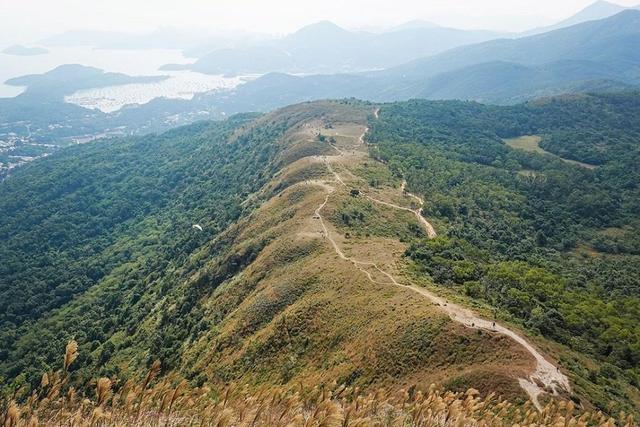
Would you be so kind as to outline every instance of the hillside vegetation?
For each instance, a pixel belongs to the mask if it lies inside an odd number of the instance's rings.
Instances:
[[[506,424],[519,421],[550,423],[569,412],[600,411],[612,416],[638,411],[638,249],[634,237],[638,211],[637,95],[556,98],[514,107],[488,107],[473,103],[416,101],[378,106],[354,101],[316,102],[289,107],[266,115],[240,115],[220,123],[201,123],[156,136],[101,141],[73,148],[26,166],[0,185],[0,257],[9,261],[0,265],[0,372],[6,405],[30,414],[24,403],[31,390],[43,397],[42,374],[61,381],[56,393],[68,394],[70,385],[92,400],[97,377],[98,388],[118,390],[116,399],[84,404],[74,395],[66,400],[64,412],[55,412],[57,394],[43,406],[44,417],[58,422],[94,412],[123,423],[148,395],[144,375],[151,367],[162,379],[149,394],[149,415],[170,424],[171,408],[202,422],[194,412],[212,405],[212,417],[228,416],[230,425],[273,416],[284,400],[292,405],[282,417],[303,425],[298,416],[327,411],[343,426],[350,408],[365,426],[391,416],[387,425],[432,425],[444,414],[446,423],[461,404],[477,406],[477,412],[461,411],[472,420],[491,416]],[[503,138],[542,134],[541,146],[554,154],[587,162],[586,153],[598,153],[595,170],[569,164],[557,158],[508,148]],[[72,339],[79,346],[75,362],[56,377],[60,350]],[[581,140],[560,154],[550,141]],[[540,356],[553,370],[553,375],[538,378]],[[434,403],[433,420],[407,421],[407,417],[419,417]],[[460,307],[470,305],[478,315],[467,322]],[[219,407],[230,384],[229,412]],[[529,397],[544,410],[540,416],[528,404]],[[137,389],[126,409],[126,391]],[[589,414],[597,424],[608,418]]]
[[[639,289],[640,253],[637,239],[640,208],[640,163],[638,117],[640,107],[637,96],[603,95],[553,99],[507,108],[496,108],[461,102],[439,103],[416,101],[382,107],[379,120],[373,124],[370,140],[375,143],[374,152],[396,175],[406,177],[410,189],[426,198],[425,215],[439,224],[443,232],[438,239],[413,243],[405,255],[414,261],[418,274],[428,274],[434,282],[488,303],[527,327],[583,353],[589,353],[601,360],[600,368],[585,369],[576,358],[563,359],[563,364],[599,384],[618,399],[635,398],[636,390],[625,392],[615,381],[621,378],[637,387],[640,379]],[[600,165],[596,169],[566,163],[552,156],[512,149],[503,142],[503,138],[533,134],[544,135],[541,146],[559,155]],[[601,395],[603,406],[609,396]]]

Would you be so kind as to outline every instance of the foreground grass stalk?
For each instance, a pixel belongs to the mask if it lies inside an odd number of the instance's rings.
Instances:
[[[229,385],[220,393],[208,387],[190,387],[186,381],[170,376],[159,378],[160,362],[155,362],[140,385],[129,379],[121,385],[108,378],[99,378],[95,383],[95,398],[85,397],[74,388],[65,385],[70,376],[69,368],[77,356],[77,344],[67,345],[62,371],[43,375],[39,389],[34,391],[22,402],[17,390],[1,402],[2,414],[0,427],[68,426],[73,427],[172,426],[253,427],[261,426],[280,427],[353,427],[378,426],[394,427],[523,426],[618,426],[631,427],[636,425],[633,416],[622,413],[615,419],[598,412],[581,411],[570,401],[555,401],[548,403],[540,413],[528,402],[523,405],[504,400],[492,394],[482,397],[478,391],[471,389],[463,393],[439,390],[433,385],[423,392],[412,386],[409,390],[392,391],[380,389],[372,393],[366,393],[357,388],[337,384],[309,388],[300,384],[290,387],[256,387]]]

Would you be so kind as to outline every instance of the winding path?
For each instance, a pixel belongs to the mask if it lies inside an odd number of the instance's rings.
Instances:
[[[330,183],[323,181],[309,181],[309,184],[322,186],[328,192],[323,202],[315,211],[315,215],[320,221],[323,231],[323,236],[329,241],[337,255],[342,259],[351,263],[368,277],[371,282],[378,284],[390,284],[410,290],[425,297],[449,315],[451,319],[469,328],[480,329],[502,334],[512,339],[526,349],[536,359],[536,369],[526,378],[520,378],[519,382],[524,391],[529,395],[536,408],[542,410],[538,398],[542,393],[549,392],[556,395],[561,391],[570,392],[571,388],[568,378],[555,366],[546,359],[538,350],[519,334],[501,324],[481,318],[470,310],[445,300],[424,288],[412,285],[405,285],[399,282],[390,274],[372,262],[362,261],[346,256],[332,236],[325,223],[322,213],[335,189]],[[430,238],[435,237],[436,233],[433,227],[422,215],[422,208],[424,201],[419,197],[405,191],[406,181],[402,182],[401,191],[417,201],[420,207],[415,210],[378,200],[368,195],[364,194],[366,198],[376,203],[415,214]],[[329,171],[335,178],[335,183],[347,186],[339,175],[332,167],[327,156],[323,156],[323,161]],[[381,283],[375,280],[368,268],[374,269],[390,281]],[[358,143],[363,144],[368,127],[358,139]],[[344,153],[336,148],[340,155],[334,157],[343,157]],[[378,118],[378,109],[373,115]]]
[[[395,209],[407,211],[413,213],[424,228],[429,238],[437,237],[437,234],[432,224],[427,221],[422,214],[423,210],[423,203],[422,199],[417,196],[405,191],[406,181],[403,181],[401,189],[403,193],[417,200],[419,203],[420,208],[414,210],[409,208],[404,207],[390,203],[378,200],[370,196],[365,194],[366,198],[376,203],[390,207]]]

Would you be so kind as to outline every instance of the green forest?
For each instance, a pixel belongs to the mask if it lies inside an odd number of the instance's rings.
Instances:
[[[223,256],[227,241],[214,239],[247,209],[242,203],[272,175],[278,146],[272,142],[280,137],[286,128],[282,123],[250,126],[256,115],[242,115],[223,122],[199,123],[155,136],[107,140],[63,150],[51,158],[38,161],[19,169],[11,178],[0,184],[0,299],[0,378],[35,384],[43,373],[53,368],[62,347],[70,338],[80,342],[80,378],[87,378],[99,371],[106,375],[117,375],[118,367],[104,365],[119,349],[135,357],[138,365],[145,366],[160,358],[168,370],[177,358],[181,341],[199,329],[197,312],[191,313],[196,300],[196,292],[212,291],[193,288],[186,295],[181,285],[205,259]],[[183,308],[172,318],[164,316],[160,325],[142,325],[142,321],[166,297]],[[231,271],[241,265],[242,259],[226,259],[225,267]],[[143,350],[155,348],[148,356]]]
[[[408,180],[408,190],[425,197],[424,215],[435,222],[441,234],[437,239],[413,241],[405,256],[414,262],[419,274],[426,274],[438,285],[449,287],[498,308],[502,315],[577,351],[593,355],[602,363],[599,369],[581,373],[592,382],[602,382],[609,394],[621,393],[613,381],[618,378],[640,386],[640,242],[637,238],[640,226],[640,98],[635,94],[572,96],[537,101],[511,107],[492,107],[470,102],[435,102],[415,101],[385,105],[380,112],[380,120],[373,122],[369,139],[375,156],[389,165],[393,173]],[[541,146],[556,156],[521,151],[507,146],[503,139],[533,134],[542,137]],[[567,163],[563,159],[577,160],[599,166],[591,169]]]

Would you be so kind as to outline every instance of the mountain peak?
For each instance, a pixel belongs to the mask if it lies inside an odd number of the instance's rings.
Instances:
[[[440,25],[434,23],[429,21],[417,19],[418,20],[412,20],[391,28],[389,31],[396,31],[414,29],[426,29],[441,28]]]
[[[340,33],[348,33],[348,31],[334,23],[330,21],[326,20],[310,24],[301,28],[292,35],[301,35],[306,34],[321,35],[331,33],[335,34]]]
[[[602,11],[611,11],[627,9],[627,7],[605,0],[598,0],[585,7],[580,13],[591,10]]]
[[[598,0],[580,11],[576,14],[560,23],[563,26],[567,26],[576,24],[587,21],[602,19],[616,14],[629,8],[604,0]]]
[[[522,34],[524,36],[539,34],[579,24],[585,22],[606,19],[623,11],[638,8],[638,6],[634,7],[628,7],[624,6],[604,0],[597,0],[573,15],[553,25],[533,29]]]
[[[342,45],[346,42],[358,37],[358,35],[343,28],[330,21],[321,21],[303,27],[294,33],[289,35],[283,40],[285,45],[289,45],[288,49],[298,48],[304,51],[325,46],[338,46]]]

